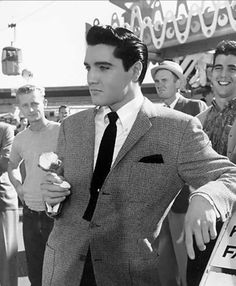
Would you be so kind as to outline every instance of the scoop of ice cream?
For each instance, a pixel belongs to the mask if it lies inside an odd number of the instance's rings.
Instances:
[[[42,153],[39,157],[39,167],[46,171],[52,171],[56,172],[61,165],[63,163],[59,159],[57,154],[53,152],[44,152],[46,153]]]

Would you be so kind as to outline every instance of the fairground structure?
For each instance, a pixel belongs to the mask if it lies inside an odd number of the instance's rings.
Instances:
[[[117,12],[112,14],[110,24],[113,26],[123,26],[131,30],[147,44],[149,53],[149,59],[150,65],[156,64],[164,59],[171,59],[181,64],[188,82],[186,96],[199,98],[206,97],[209,93],[209,84],[207,74],[208,69],[211,68],[212,53],[218,42],[224,39],[236,39],[236,0],[217,1],[191,0],[164,1],[156,0],[108,0],[113,4],[121,8],[125,11],[119,19]],[[46,93],[49,103],[47,110],[47,114],[49,118],[56,118],[57,109],[62,103],[72,106],[73,111],[78,111],[91,105],[88,89],[86,86],[73,86],[71,87],[46,87]],[[14,92],[9,89],[0,89],[0,114],[11,114],[15,104]],[[155,88],[153,83],[149,83],[142,86],[143,93],[152,100],[155,101]],[[100,23],[99,18],[90,23],[86,23],[86,30],[92,25]]]

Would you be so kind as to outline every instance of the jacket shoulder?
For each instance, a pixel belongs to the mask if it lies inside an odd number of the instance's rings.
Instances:
[[[212,106],[208,106],[210,107],[206,107],[208,108],[198,114],[196,117],[200,120],[201,124],[203,125],[207,115],[210,110],[211,110]]]

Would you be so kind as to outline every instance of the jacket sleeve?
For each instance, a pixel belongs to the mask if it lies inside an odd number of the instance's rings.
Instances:
[[[184,132],[180,146],[178,157],[178,170],[180,175],[184,181],[195,189],[195,192],[201,192],[207,194],[213,201],[223,220],[225,220],[231,213],[233,205],[236,200],[236,166],[230,162],[228,158],[220,155],[214,151],[207,135],[203,131],[200,123],[197,118],[191,118]]]

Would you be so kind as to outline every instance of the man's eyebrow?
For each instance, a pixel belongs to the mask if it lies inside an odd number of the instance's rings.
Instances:
[[[95,62],[94,65],[98,66],[101,65],[105,65],[112,66],[113,64],[109,62],[105,61],[97,61],[99,62]],[[89,66],[89,64],[85,62],[84,63],[85,66]]]
[[[236,67],[236,64],[228,64],[227,67]],[[212,67],[221,67],[224,65],[220,64],[216,64]]]
[[[97,66],[104,65],[112,66],[113,65],[109,62],[105,61],[97,61],[99,62],[95,62],[96,67]]]

